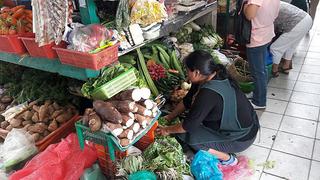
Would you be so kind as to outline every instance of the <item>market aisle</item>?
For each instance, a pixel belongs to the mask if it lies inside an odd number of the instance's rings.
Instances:
[[[279,78],[270,80],[268,87],[268,99],[266,112],[258,111],[262,128],[260,143],[258,137],[254,146],[243,153],[255,162],[256,172],[252,180],[279,180],[283,179],[298,180],[320,180],[320,128],[319,115],[320,105],[320,14],[319,5],[317,17],[314,23],[314,26],[307,37],[301,42],[293,59],[294,67],[289,76],[282,74]]]

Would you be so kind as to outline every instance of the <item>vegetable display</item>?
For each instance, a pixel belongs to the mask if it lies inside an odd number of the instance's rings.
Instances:
[[[52,132],[56,130],[62,125],[72,118],[72,117],[78,113],[75,107],[71,105],[62,106],[55,102],[48,100],[41,104],[36,104],[36,102],[31,102],[25,110],[18,114],[13,118],[8,118],[2,119],[0,126],[2,127],[0,128],[5,130],[10,131],[14,128],[22,128],[26,130],[33,137],[35,142],[42,140]],[[6,117],[6,113],[2,114]]]
[[[33,27],[32,23],[33,19],[31,10],[26,9],[24,5],[20,5],[9,9],[11,8],[3,8],[0,12],[0,35],[12,35],[28,33],[32,33],[32,27]]]
[[[119,140],[119,144],[124,147],[128,145],[141,133],[150,125],[153,119],[158,115],[159,111],[157,104],[150,100],[151,93],[149,89],[145,88],[139,89],[137,88],[124,91],[115,96],[111,100],[105,101],[97,100],[93,102],[93,108],[86,109],[83,119],[83,124],[89,126],[91,131],[95,132],[101,130],[107,132],[109,132],[113,135]]]

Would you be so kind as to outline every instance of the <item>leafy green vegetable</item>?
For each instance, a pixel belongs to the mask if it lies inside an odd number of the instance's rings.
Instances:
[[[188,164],[186,163],[186,159],[183,153],[182,148],[175,138],[167,136],[165,137],[161,137],[159,138],[143,152],[143,156],[145,160],[145,168],[151,171],[162,174],[162,175],[167,173],[172,174],[176,174],[171,171],[173,171],[177,172],[176,173],[177,177],[170,177],[170,179],[182,179],[182,175],[190,175],[190,168]]]
[[[117,162],[118,175],[116,176],[127,176],[141,170],[143,170],[143,162],[144,160],[142,156],[129,156],[122,159],[118,164]]]
[[[174,119],[170,121],[167,121],[164,117],[160,117],[158,120],[159,125],[164,126],[168,126],[175,125],[181,122],[179,117],[177,117]]]

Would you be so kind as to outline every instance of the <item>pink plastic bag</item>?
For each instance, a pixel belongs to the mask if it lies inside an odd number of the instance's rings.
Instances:
[[[84,169],[91,167],[97,158],[97,154],[93,148],[86,146],[83,151],[80,148],[76,134],[72,133],[65,139],[64,139],[59,143],[51,145],[44,151],[36,156],[30,161],[26,165],[24,168],[16,172],[9,177],[10,180],[35,180],[39,179],[52,180],[78,180],[83,173]]]
[[[254,170],[251,166],[250,168],[249,160],[247,157],[243,156],[239,156],[238,159],[239,160],[237,165],[235,166],[225,166],[219,165],[219,168],[223,174],[223,179],[226,180],[236,180],[234,179],[240,180],[245,179],[248,177],[252,176],[254,174]]]

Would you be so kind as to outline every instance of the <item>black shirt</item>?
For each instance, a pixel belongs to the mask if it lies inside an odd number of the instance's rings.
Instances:
[[[223,101],[222,97],[215,91],[203,88],[198,91],[199,85],[192,85],[192,86],[185,98],[183,100],[184,106],[190,110],[185,119],[182,125],[185,130],[190,133],[198,128],[201,124],[216,131],[220,128],[221,121],[222,117],[223,107]],[[235,88],[235,90],[237,101],[237,110],[238,120],[242,128],[250,127],[253,122],[252,114],[253,108],[248,100],[245,95],[241,92],[239,88]],[[258,130],[258,126],[254,126],[248,135],[238,140],[243,141],[249,140],[255,137]],[[194,95],[195,96],[193,104],[192,103]]]

